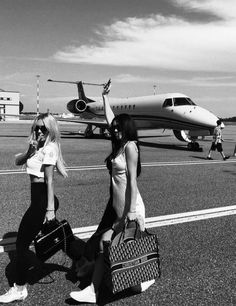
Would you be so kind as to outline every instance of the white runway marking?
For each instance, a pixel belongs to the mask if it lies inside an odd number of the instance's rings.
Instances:
[[[146,228],[152,228],[184,223],[220,217],[234,215],[236,214],[236,205],[228,206],[208,209],[189,212],[161,216],[146,218]],[[74,228],[73,231],[74,235],[81,239],[86,239],[90,237],[96,231],[97,225],[85,227],[78,228]],[[6,252],[15,249],[15,245],[16,237],[4,239],[0,239],[0,253]]]
[[[236,159],[233,159],[225,161],[221,160],[216,160],[206,161],[208,160],[200,161],[186,161],[166,162],[154,162],[142,163],[143,168],[144,167],[156,167],[177,166],[181,166],[202,165],[209,165],[220,164],[235,163]],[[83,166],[67,167],[68,172],[69,171],[85,171],[98,170],[102,170],[106,169],[106,165],[93,165],[91,166]],[[0,175],[21,174],[25,174],[26,172],[25,170],[21,169],[15,169],[11,170],[0,170]]]

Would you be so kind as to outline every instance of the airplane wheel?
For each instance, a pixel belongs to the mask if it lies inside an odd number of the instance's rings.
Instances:
[[[92,126],[88,125],[86,129],[85,130],[84,134],[85,138],[92,138],[93,137],[93,133]]]
[[[200,147],[198,142],[195,142],[194,145],[194,150],[197,151],[198,151]]]
[[[188,143],[187,146],[188,149],[191,150],[193,149],[193,143]]]
[[[189,150],[195,151],[199,151],[200,147],[198,142],[190,142],[190,144],[189,142],[187,146]]]
[[[93,132],[85,132],[84,134],[85,138],[92,138],[93,136]]]

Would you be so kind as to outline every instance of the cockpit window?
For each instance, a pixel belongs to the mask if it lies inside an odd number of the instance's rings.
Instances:
[[[196,105],[190,98],[186,97],[176,97],[178,98],[174,98],[174,106],[189,105]]]
[[[173,105],[172,103],[172,99],[170,98],[167,99],[166,98],[163,104],[163,107],[169,107]]]

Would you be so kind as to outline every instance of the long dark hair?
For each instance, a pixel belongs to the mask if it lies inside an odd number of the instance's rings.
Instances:
[[[105,161],[107,164],[108,169],[111,171],[111,159],[115,158],[119,153],[120,151],[128,141],[135,141],[138,149],[138,157],[137,172],[137,176],[139,176],[141,172],[140,151],[136,125],[134,121],[130,115],[124,113],[118,115],[114,118],[112,122],[109,130],[110,130],[112,145],[112,150],[111,154],[107,157]],[[118,140],[115,136],[114,131],[114,126],[118,126],[121,133],[122,134],[122,138]]]

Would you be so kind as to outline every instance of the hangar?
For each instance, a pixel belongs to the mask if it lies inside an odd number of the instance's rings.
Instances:
[[[20,99],[20,94],[19,92],[11,91],[6,91],[2,89],[0,89],[0,120],[10,121],[11,120],[19,120],[19,117],[13,115],[19,115],[20,111],[20,104],[21,106]],[[1,116],[1,114],[8,114],[12,116]]]

